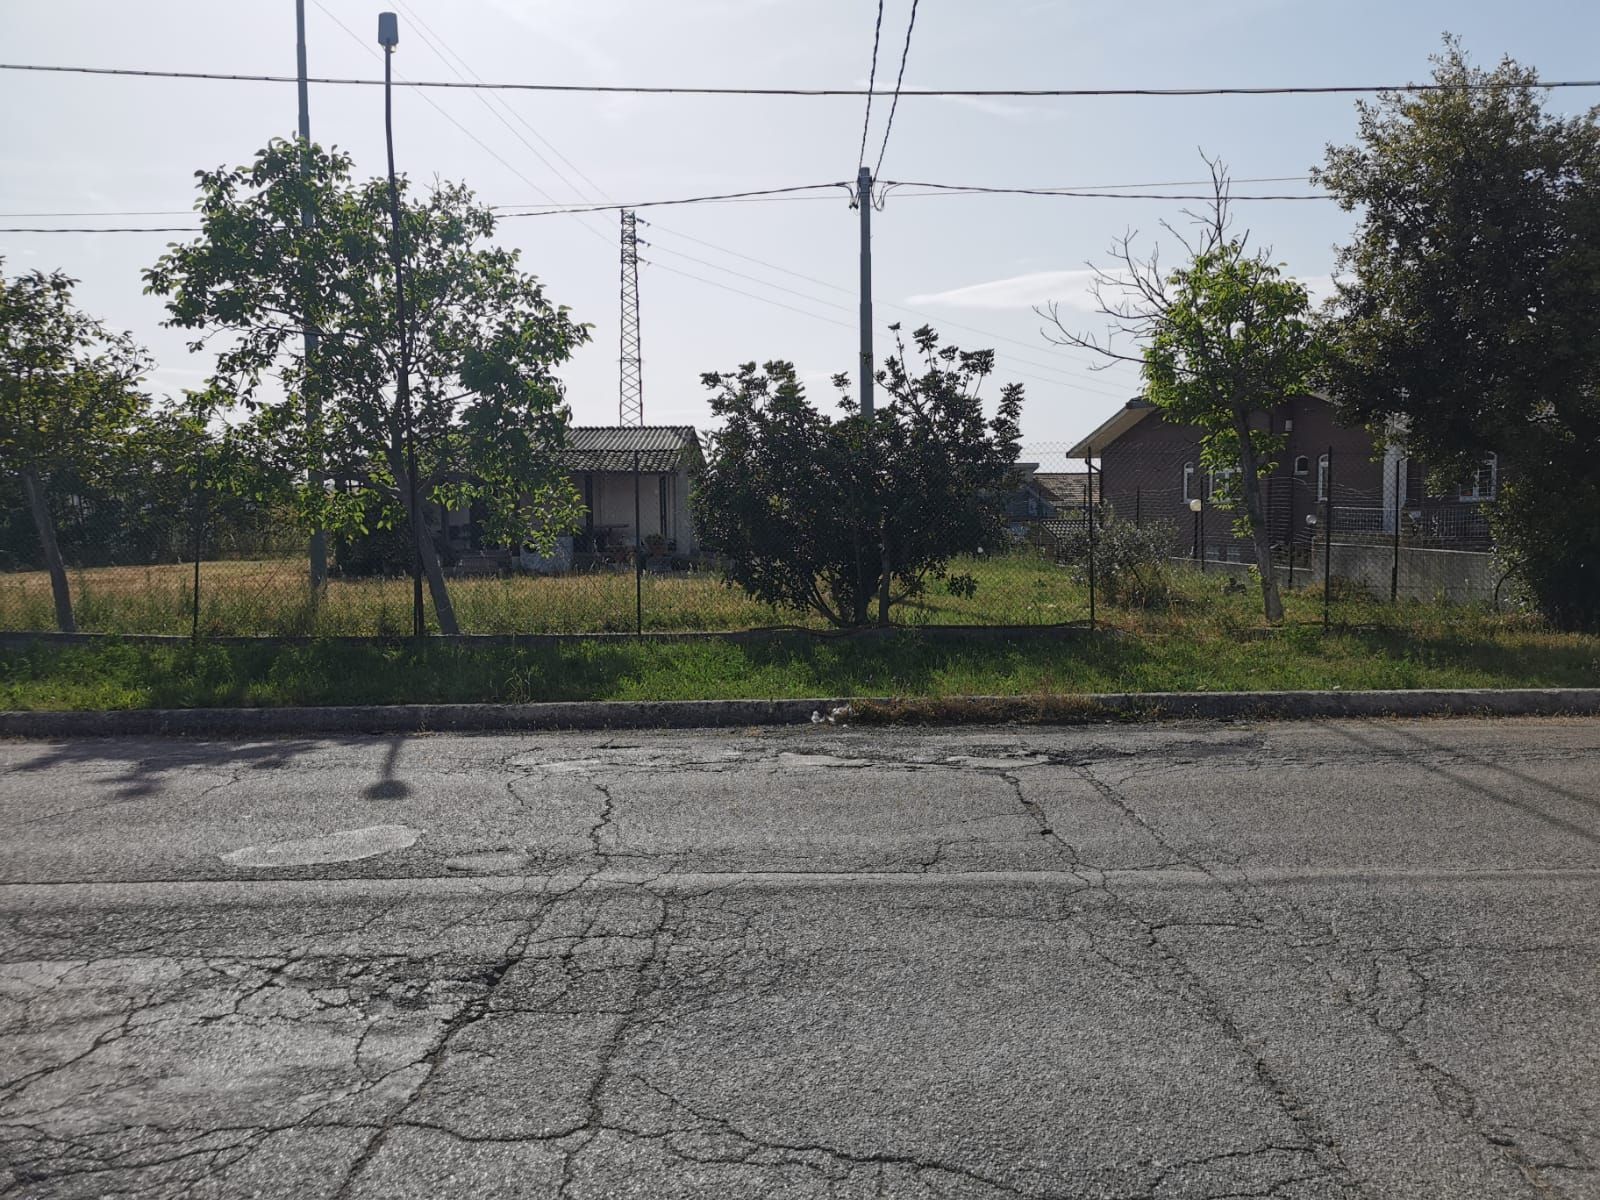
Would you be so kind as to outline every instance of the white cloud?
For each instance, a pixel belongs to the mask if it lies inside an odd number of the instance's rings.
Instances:
[[[941,101],[1007,120],[1028,121],[1056,121],[1066,119],[1069,114],[1063,107],[1039,103],[1027,104],[986,97],[962,96],[939,97]]]
[[[906,303],[910,305],[930,305],[978,309],[1027,309],[1053,302],[1066,309],[1087,312],[1097,311],[1090,289],[1096,274],[1088,268],[1068,270],[1038,271],[938,292],[911,296]]]
[[[1298,281],[1307,289],[1312,306],[1318,305],[1334,294],[1334,282],[1331,275],[1324,274],[1320,275],[1297,277]]]

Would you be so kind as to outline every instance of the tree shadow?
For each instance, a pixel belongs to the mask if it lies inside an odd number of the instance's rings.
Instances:
[[[12,771],[46,776],[56,770],[101,766],[109,776],[94,781],[96,785],[109,783],[116,801],[136,800],[158,795],[169,779],[188,771],[207,770],[238,777],[242,772],[281,769],[306,754],[344,746],[356,749],[371,745],[371,737],[360,735],[338,737],[220,740],[150,737],[88,738],[49,743],[32,757],[12,765]],[[403,799],[411,794],[413,788],[397,775],[397,766],[406,737],[391,737],[379,769],[379,778],[362,791],[367,799],[388,800]]]
[[[257,739],[228,742],[155,737],[143,738],[87,738],[49,743],[32,758],[13,765],[14,771],[43,774],[65,768],[100,765],[111,769],[111,780],[120,798],[133,799],[156,794],[167,777],[183,771],[209,768],[227,771],[266,770],[282,767],[297,757],[326,744],[318,739]]]
[[[1447,780],[1454,787],[1512,809],[1592,845],[1600,846],[1600,832],[1577,822],[1546,811],[1529,801],[1503,790],[1475,780],[1438,763],[1412,761],[1411,765],[1420,767]],[[1399,726],[1386,726],[1387,731],[1418,749],[1456,755],[1474,767],[1503,775],[1523,785],[1545,791],[1590,809],[1600,810],[1600,798],[1586,796],[1513,770],[1474,753],[1455,742],[1440,742]],[[1363,734],[1348,726],[1325,724],[1326,729],[1361,747],[1386,755],[1393,754],[1393,746],[1376,737]]]

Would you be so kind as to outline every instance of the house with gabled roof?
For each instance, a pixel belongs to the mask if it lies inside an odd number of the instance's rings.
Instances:
[[[1485,512],[1498,491],[1498,459],[1490,454],[1475,477],[1441,491],[1434,490],[1425,464],[1406,455],[1398,440],[1380,446],[1369,430],[1340,423],[1332,404],[1318,395],[1290,396],[1280,407],[1254,415],[1253,427],[1283,439],[1276,468],[1262,476],[1262,495],[1273,544],[1310,544],[1332,516],[1338,536],[1356,540],[1394,535],[1398,524],[1408,543],[1477,550],[1488,549],[1491,539]],[[1249,550],[1236,533],[1232,512],[1219,510],[1228,490],[1223,472],[1208,471],[1201,458],[1202,429],[1166,419],[1154,404],[1140,396],[1129,401],[1067,452],[1073,460],[1092,455],[1098,464],[1096,492],[1120,517],[1144,524],[1159,520],[1172,525],[1191,554],[1208,559],[1249,561]]]
[[[574,537],[575,554],[620,558],[638,544],[673,557],[691,557],[699,552],[690,506],[692,479],[705,464],[699,437],[693,426],[572,426],[567,431],[566,443],[558,456],[584,503],[583,524]]]

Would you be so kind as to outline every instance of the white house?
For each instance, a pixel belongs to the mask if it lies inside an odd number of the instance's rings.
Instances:
[[[566,445],[559,457],[570,474],[585,507],[584,523],[573,542],[577,554],[621,555],[639,543],[649,547],[658,538],[661,551],[674,556],[690,557],[699,551],[690,511],[690,480],[704,462],[698,435],[693,426],[577,426],[568,428]]]

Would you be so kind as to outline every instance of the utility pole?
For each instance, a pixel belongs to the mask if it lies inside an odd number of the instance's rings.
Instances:
[[[379,13],[379,42],[384,48],[385,80],[384,87],[385,125],[391,229],[391,250],[396,298],[396,316],[398,335],[398,361],[396,375],[396,406],[404,421],[404,438],[407,508],[413,543],[413,636],[419,639],[425,634],[425,618],[422,591],[422,539],[426,534],[418,489],[414,421],[410,395],[409,326],[405,297],[400,210],[394,153],[392,107],[392,62],[394,49],[398,42],[398,23],[396,13]]]
[[[860,225],[860,365],[860,409],[863,416],[871,418],[874,413],[874,378],[871,245],[872,174],[867,167],[863,166],[858,170],[857,187],[857,203]]]
[[[624,209],[621,213],[621,313],[619,395],[619,423],[624,426],[644,424],[642,392],[642,359],[639,317],[637,221],[635,211]]]
[[[305,377],[302,385],[306,424],[313,457],[309,469],[309,483],[314,488],[323,487],[320,440],[320,422],[321,404],[314,375],[319,335],[309,320],[303,329]],[[303,185],[308,182],[310,163],[310,136],[307,52],[305,30],[305,0],[296,0],[297,67],[298,83],[298,131],[301,142],[301,176]],[[309,546],[309,570],[312,601],[316,602],[320,597],[327,579],[326,533],[319,528],[312,533]],[[316,221],[308,187],[301,205],[301,227],[308,232]]]

